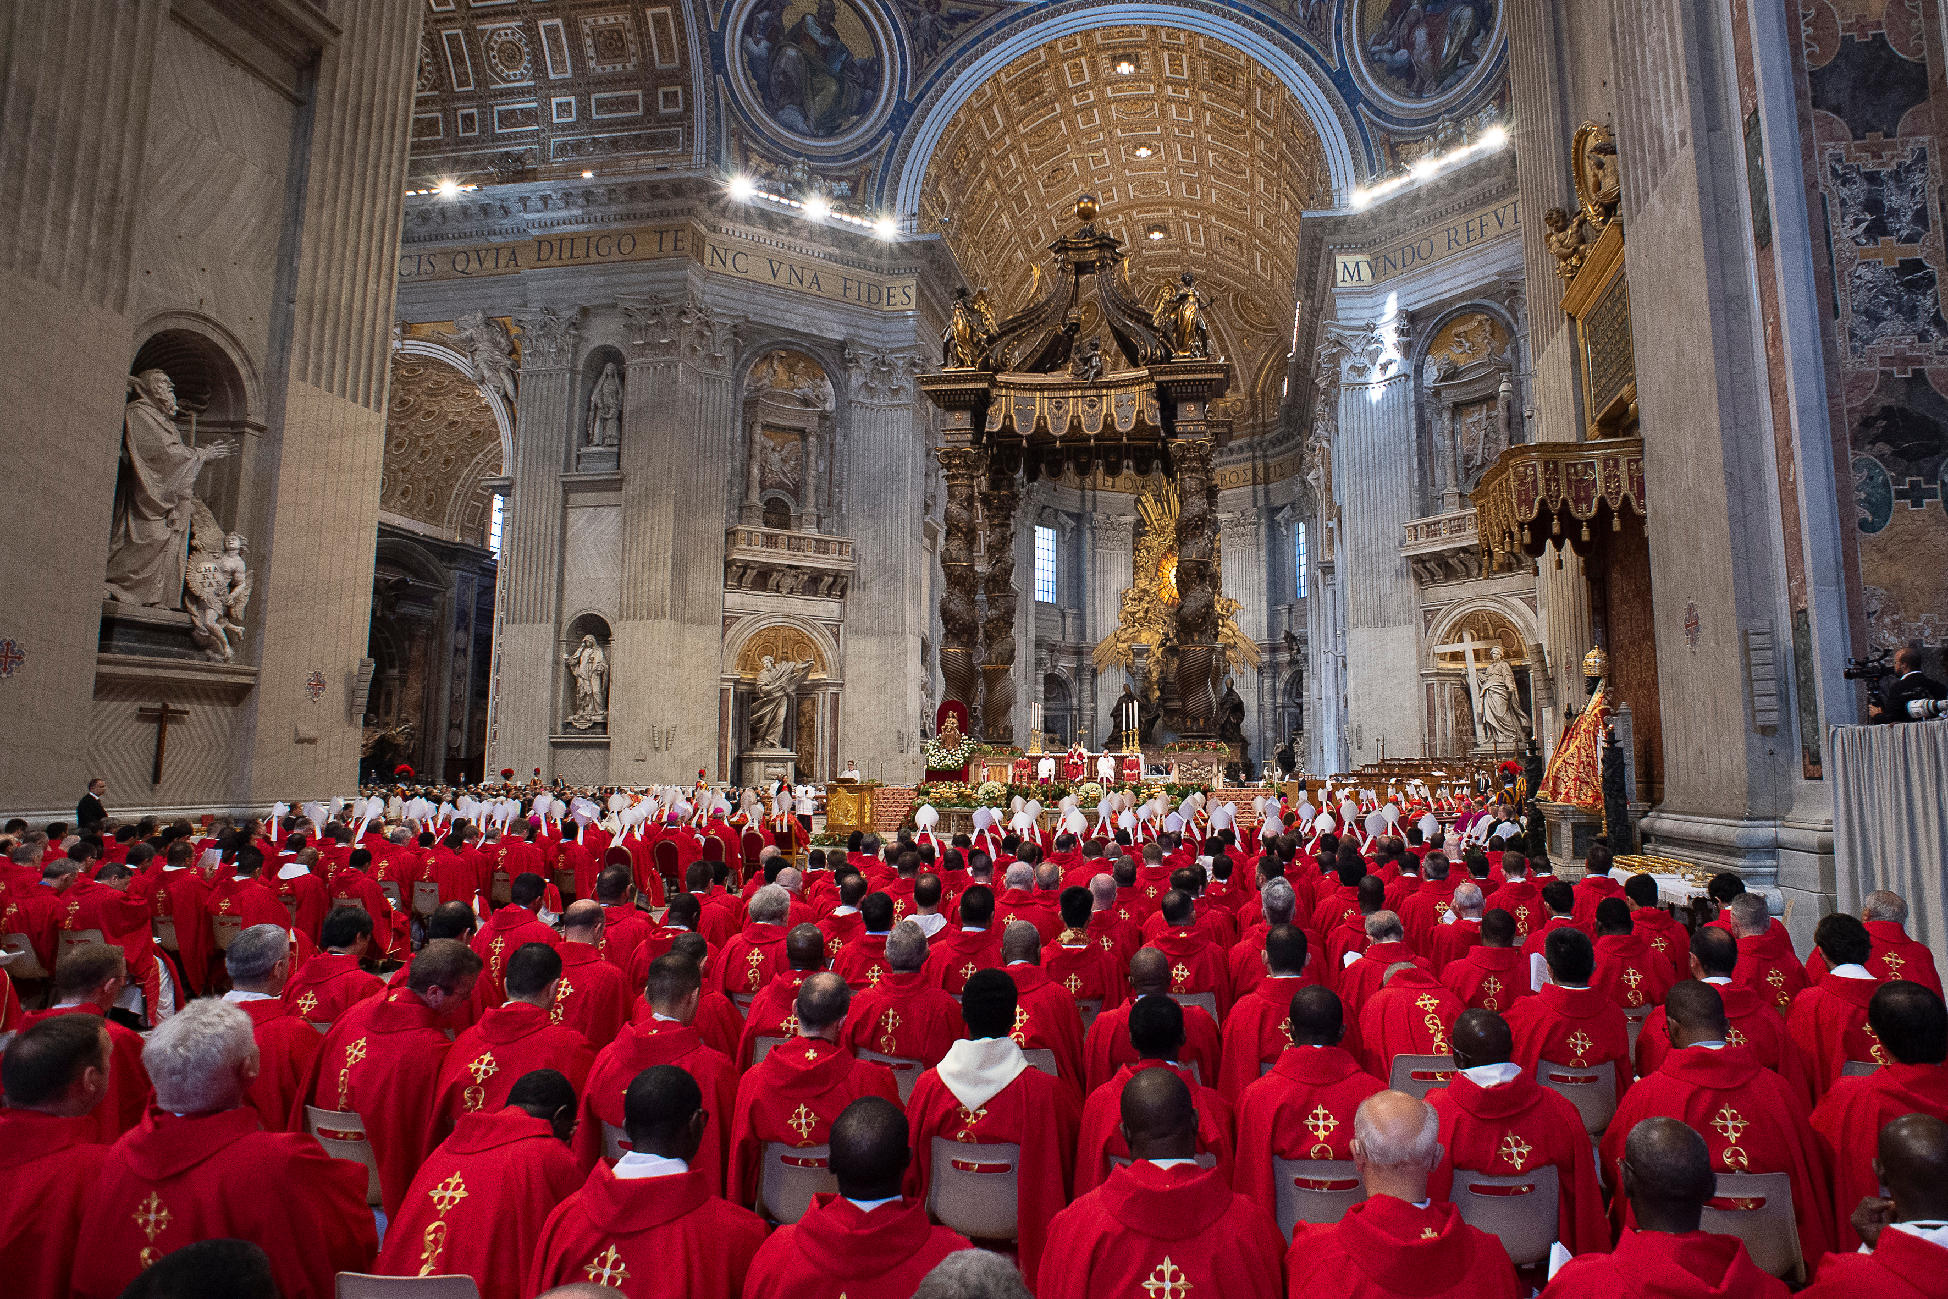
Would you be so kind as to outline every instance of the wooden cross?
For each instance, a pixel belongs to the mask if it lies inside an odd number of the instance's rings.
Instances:
[[[1459,652],[1464,655],[1470,700],[1470,712],[1473,719],[1476,743],[1480,747],[1485,741],[1485,731],[1480,712],[1480,697],[1479,680],[1475,655],[1477,648],[1487,648],[1474,640],[1471,630],[1466,630],[1460,642],[1435,646],[1436,652]]]
[[[152,786],[159,785],[162,779],[166,749],[166,736],[170,722],[186,719],[189,714],[187,709],[175,707],[160,701],[157,705],[138,708],[136,715],[139,721],[153,724],[157,727],[151,778]]]

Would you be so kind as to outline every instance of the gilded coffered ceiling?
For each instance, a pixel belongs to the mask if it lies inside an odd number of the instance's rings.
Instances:
[[[1237,367],[1230,413],[1242,434],[1259,431],[1275,407],[1292,325],[1297,225],[1302,211],[1329,203],[1329,185],[1321,141],[1302,107],[1272,74],[1235,48],[1199,33],[1150,27],[1098,29],[1059,39],[1014,60],[984,83],[954,116],[933,155],[922,197],[921,228],[942,230],[972,288],[987,288],[1003,310],[1022,305],[1047,243],[1076,224],[1071,205],[1084,193],[1100,198],[1103,225],[1133,250],[1131,278],[1141,298],[1188,269],[1208,296],[1214,340]]]
[[[495,416],[473,380],[442,360],[397,354],[393,357],[380,500],[381,511],[423,524],[447,538],[485,544],[488,500],[482,481],[502,472],[501,439]]]

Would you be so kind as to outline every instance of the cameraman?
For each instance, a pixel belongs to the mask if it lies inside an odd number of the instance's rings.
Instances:
[[[1880,691],[1884,703],[1868,707],[1870,720],[1877,723],[1894,723],[1935,718],[1948,715],[1948,686],[1921,673],[1922,652],[1914,647],[1905,647],[1896,653],[1893,661],[1897,675],[1895,680]]]

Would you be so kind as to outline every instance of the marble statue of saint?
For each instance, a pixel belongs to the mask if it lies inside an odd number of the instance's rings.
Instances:
[[[593,634],[585,634],[576,648],[563,658],[575,681],[575,708],[568,721],[569,725],[578,729],[587,729],[604,721],[606,717],[606,681],[608,665],[605,653]]]
[[[513,345],[505,325],[480,310],[456,317],[455,328],[436,339],[464,353],[474,365],[477,382],[497,393],[511,406],[516,402],[516,386],[513,367]]]
[[[762,659],[756,682],[756,698],[751,709],[751,729],[752,747],[756,749],[778,749],[783,747],[784,729],[791,703],[797,689],[815,664],[810,660],[777,662],[767,654]]]
[[[191,525],[195,482],[206,464],[233,454],[234,445],[225,441],[194,448],[184,443],[173,420],[177,407],[173,383],[165,372],[152,368],[129,378],[132,399],[125,408],[123,453],[115,505],[106,580],[106,598],[135,605],[180,608],[183,599],[187,545]]]
[[[1522,708],[1513,667],[1506,661],[1504,649],[1498,645],[1490,650],[1490,662],[1482,671],[1480,681],[1480,713],[1486,739],[1494,750],[1520,749],[1530,722]]]
[[[620,440],[620,419],[623,402],[622,384],[615,363],[610,361],[590,395],[587,440],[589,447],[618,448]]]

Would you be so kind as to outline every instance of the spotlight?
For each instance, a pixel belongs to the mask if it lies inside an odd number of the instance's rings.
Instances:
[[[582,179],[590,179],[594,178],[595,173],[591,170],[585,170],[581,173]]]
[[[1146,237],[1152,241],[1161,241],[1166,237],[1167,229],[1163,224],[1154,224],[1146,228]]]
[[[1154,152],[1153,148],[1147,145],[1143,145],[1133,149],[1134,156],[1140,159],[1146,159],[1152,156]]]
[[[1137,70],[1137,65],[1134,60],[1125,58],[1116,62],[1114,69],[1118,75],[1126,76],[1133,75]]]
[[[757,190],[754,183],[748,176],[738,175],[730,179],[728,189],[731,198],[740,202],[750,200]]]
[[[1479,142],[1482,149],[1491,151],[1497,150],[1505,146],[1508,141],[1508,134],[1505,127],[1498,124],[1488,128],[1481,137]]]
[[[883,239],[892,239],[898,234],[898,222],[890,216],[882,216],[873,223],[874,234]]]
[[[803,210],[806,216],[815,220],[821,220],[830,215],[831,209],[828,201],[822,196],[814,194],[806,199],[803,204]]]
[[[462,191],[458,182],[449,178],[441,180],[437,186],[437,192],[443,197],[449,199],[455,198]]]

